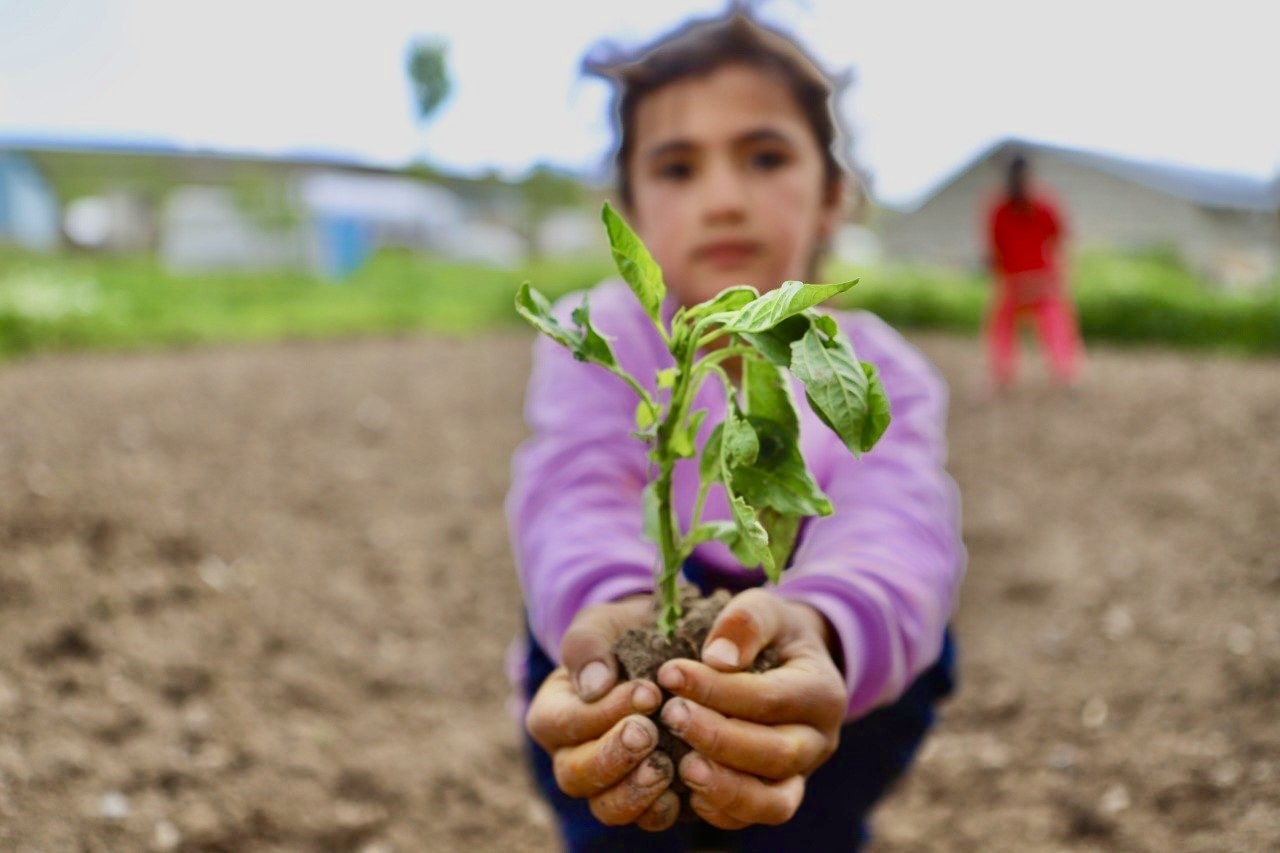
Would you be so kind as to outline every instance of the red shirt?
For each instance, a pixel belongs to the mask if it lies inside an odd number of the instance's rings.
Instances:
[[[1057,246],[1062,236],[1063,228],[1059,212],[1048,199],[1038,196],[1029,197],[1024,205],[1016,205],[1005,195],[992,206],[988,219],[988,245],[995,268],[1003,274],[1008,275],[1031,271],[1053,269],[1057,267]]]

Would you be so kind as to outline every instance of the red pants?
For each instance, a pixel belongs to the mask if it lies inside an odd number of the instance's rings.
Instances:
[[[1077,378],[1081,347],[1074,311],[1069,299],[1064,296],[1059,274],[1053,270],[1006,277],[999,282],[999,290],[988,317],[987,329],[988,349],[992,378],[998,387],[1005,387],[1013,381],[1015,370],[1018,320],[1026,316],[1034,320],[1041,344],[1055,379],[1065,384],[1072,384]]]

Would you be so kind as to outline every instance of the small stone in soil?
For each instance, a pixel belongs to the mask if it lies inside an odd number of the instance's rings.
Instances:
[[[167,851],[177,849],[182,841],[182,835],[179,829],[169,820],[162,819],[155,824],[152,840],[152,847],[159,851]]]
[[[128,801],[124,795],[116,790],[103,795],[99,804],[99,811],[102,817],[109,820],[121,820],[129,816],[130,810]]]
[[[1082,724],[1088,728],[1098,728],[1106,723],[1109,713],[1107,703],[1102,697],[1095,696],[1087,700],[1082,709],[1081,716]]]
[[[1127,789],[1123,784],[1117,783],[1108,788],[1102,797],[1099,806],[1102,813],[1109,815],[1114,815],[1129,808],[1131,804],[1131,798]]]

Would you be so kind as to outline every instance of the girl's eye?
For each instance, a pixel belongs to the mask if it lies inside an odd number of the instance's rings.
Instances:
[[[658,171],[658,175],[659,179],[681,182],[689,179],[693,174],[692,166],[688,163],[676,161],[667,163],[661,166]]]
[[[785,153],[774,150],[759,151],[751,156],[750,161],[752,167],[762,171],[771,171],[780,167],[787,163],[788,159]]]

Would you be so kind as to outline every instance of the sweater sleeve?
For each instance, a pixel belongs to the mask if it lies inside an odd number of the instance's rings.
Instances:
[[[517,451],[512,462],[512,483],[505,507],[532,636],[558,662],[561,638],[582,607],[652,590],[656,546],[642,539],[642,492],[647,476],[646,446],[632,435],[636,396],[622,380],[597,366],[575,361],[569,351],[541,336],[535,344],[525,414],[532,435]],[[571,306],[560,304],[555,312],[566,317]]]
[[[780,596],[810,604],[829,620],[840,640],[849,700],[847,718],[856,718],[897,699],[916,677],[937,659],[965,566],[965,553],[960,537],[959,492],[945,469],[947,389],[928,361],[883,322],[866,314],[866,323],[853,336],[861,357],[876,363],[892,404],[892,423],[874,449],[857,460],[845,451],[838,454],[823,484],[834,505],[834,515],[811,521],[778,590]]]

